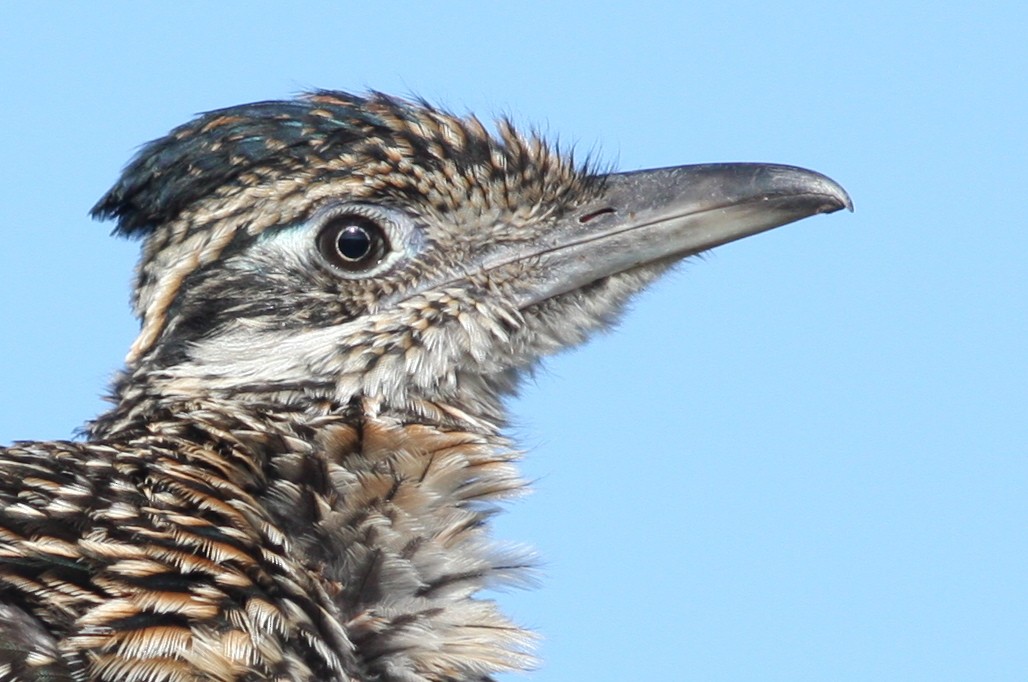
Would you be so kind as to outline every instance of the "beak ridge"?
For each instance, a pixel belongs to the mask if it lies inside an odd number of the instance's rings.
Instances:
[[[603,195],[554,228],[534,254],[548,274],[525,294],[525,306],[580,288],[594,281],[651,263],[663,263],[703,252],[717,246],[817,214],[853,208],[852,200],[840,185],[823,174],[792,166],[752,163],[723,163],[672,167],[606,175]]]

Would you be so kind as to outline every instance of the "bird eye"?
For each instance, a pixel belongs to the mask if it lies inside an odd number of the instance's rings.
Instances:
[[[367,270],[381,262],[389,247],[384,231],[378,223],[364,215],[348,213],[332,217],[321,230],[317,239],[318,247],[324,257],[332,264],[347,271],[354,272]]]

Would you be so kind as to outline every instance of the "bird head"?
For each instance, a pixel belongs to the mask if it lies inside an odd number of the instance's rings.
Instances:
[[[374,94],[364,97],[322,90],[293,101],[262,102],[207,113],[144,147],[92,214],[117,220],[116,232],[145,240],[133,301],[142,329],[128,356],[127,376],[161,399],[207,395],[228,399],[342,403],[367,396],[401,410],[426,402],[450,407],[472,417],[497,417],[502,395],[514,389],[518,372],[545,355],[580,341],[615,318],[627,299],[678,260],[730,241],[817,213],[851,206],[843,189],[823,175],[791,167],[761,164],[720,164],[605,174],[500,121],[492,134],[475,117],[457,117],[427,105]]]

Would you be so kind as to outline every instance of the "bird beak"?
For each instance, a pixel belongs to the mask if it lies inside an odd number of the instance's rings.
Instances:
[[[602,196],[547,232],[533,250],[542,276],[521,292],[521,308],[580,288],[608,276],[648,264],[679,259],[819,213],[830,213],[844,208],[852,210],[852,201],[842,187],[822,174],[791,166],[745,163],[683,166],[606,175]]]

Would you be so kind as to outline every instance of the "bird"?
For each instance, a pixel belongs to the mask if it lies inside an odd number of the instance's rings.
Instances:
[[[488,523],[501,504],[526,489],[516,467],[522,453],[506,434],[506,401],[540,360],[614,324],[632,297],[677,263],[719,245],[810,216],[853,208],[845,189],[824,175],[789,165],[725,162],[616,173],[502,119],[490,125],[413,98],[317,90],[283,100],[258,102],[206,112],[142,148],[91,215],[115,221],[115,234],[142,241],[131,301],[141,329],[109,391],[110,409],[86,424],[78,440],[14,443],[0,452],[0,680],[131,682],[233,681],[482,682],[533,666],[532,634],[511,621],[482,590],[520,580],[534,558],[491,539]]]

